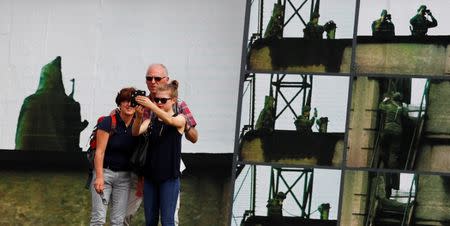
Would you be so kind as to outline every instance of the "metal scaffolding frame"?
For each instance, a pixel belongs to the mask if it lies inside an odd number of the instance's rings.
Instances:
[[[309,219],[311,212],[311,205],[313,185],[313,179],[314,173],[312,168],[293,168],[271,167],[271,174],[269,194],[268,200],[273,199],[278,192],[284,192],[287,198],[289,194],[291,198],[292,197],[299,208],[300,212],[299,216],[305,218]],[[296,195],[298,195],[293,189],[302,178],[303,180],[303,191],[298,194],[302,194],[301,203]],[[298,173],[298,175],[294,182],[289,183],[282,174],[287,172],[291,172]],[[287,191],[280,191],[280,183],[283,183],[287,187]]]
[[[287,26],[292,20],[294,18],[297,16],[305,27],[307,23],[307,22],[300,13],[300,9],[301,9],[306,6],[309,1],[310,3],[309,17],[308,22],[313,12],[316,0],[301,0],[297,1],[291,0],[283,0],[284,11],[283,14],[284,15],[283,22],[283,28]],[[264,6],[264,0],[259,0],[258,3],[258,25],[257,29],[258,29],[257,33],[253,33],[253,37],[250,39],[252,40],[256,38],[262,38],[263,36],[263,30]],[[294,11],[291,15],[287,15],[286,14],[286,5],[289,4]],[[284,19],[288,16],[287,20]],[[281,2],[281,0],[278,1]]]
[[[314,171],[313,168],[297,168],[275,167],[271,167],[270,183],[268,199],[269,200],[275,197],[278,192],[283,192],[286,194],[286,198],[292,198],[298,206],[299,210],[298,216],[304,218],[309,219],[311,214],[311,206],[313,186]],[[248,180],[250,180],[250,189],[251,193],[249,197],[249,209],[245,210],[242,219],[242,223],[249,217],[255,215],[256,201],[256,184],[257,172],[256,165],[250,165],[242,183],[239,187],[238,192],[239,193],[244,183]],[[285,177],[288,172],[293,176],[292,173],[297,174],[294,181],[288,181]],[[280,189],[283,184],[288,189],[283,191]],[[250,178],[247,177],[250,172]],[[233,216],[233,218],[237,218]]]
[[[271,79],[270,94],[272,94],[274,88],[275,90],[275,118],[274,128],[277,119],[288,109],[289,109],[296,119],[299,115],[301,115],[301,111],[304,106],[312,103],[307,103],[308,93],[312,92],[313,80],[312,75],[300,74],[299,81],[286,81],[287,79],[286,74],[271,74]],[[284,89],[297,89],[297,91],[292,98],[288,99],[284,93]],[[301,94],[301,109],[293,109],[292,104]],[[280,101],[283,100],[285,105],[278,112],[278,107],[281,107]],[[294,76],[293,74],[288,76]]]
[[[308,95],[312,92],[313,82],[313,76],[304,74],[297,75],[277,74],[271,74],[271,78],[269,90],[269,95],[274,96],[275,114],[275,119],[274,128],[277,119],[289,109],[296,119],[301,114],[301,110],[304,106],[312,103],[308,103]],[[243,125],[241,132],[241,138],[247,131],[255,129],[255,121],[256,113],[255,109],[256,75],[255,73],[246,73],[244,79],[244,83],[245,91],[244,96],[248,91],[249,99],[248,106],[249,112],[247,124]],[[300,96],[301,98],[301,107],[299,110],[292,107],[293,102]],[[285,90],[297,89],[293,97],[289,99],[286,97]],[[299,76],[298,81],[288,80],[288,77],[292,79],[292,76]],[[277,110],[280,106],[281,110]]]
[[[310,12],[310,16],[312,15],[314,8],[314,4],[315,0],[307,0],[299,1],[298,7],[294,4],[292,0],[284,0],[284,1],[283,5],[286,6],[286,3],[290,3],[288,4],[294,9],[294,13],[283,23],[283,28],[296,16],[300,19],[304,26],[306,26],[307,22],[305,22],[305,21],[301,15],[300,16],[299,10],[304,7],[307,2],[310,1],[311,3]],[[285,10],[283,15],[286,15],[286,8],[284,8]],[[309,19],[308,20],[309,22]]]

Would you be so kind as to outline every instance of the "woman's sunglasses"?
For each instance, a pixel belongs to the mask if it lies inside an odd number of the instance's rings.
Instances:
[[[153,99],[155,103],[159,103],[166,104],[166,102],[171,98],[155,98],[157,97],[153,98]]]

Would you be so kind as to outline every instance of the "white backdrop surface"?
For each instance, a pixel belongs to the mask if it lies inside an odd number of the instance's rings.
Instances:
[[[162,63],[167,66],[171,77],[180,81],[180,98],[185,99],[198,122],[199,140],[195,145],[184,140],[183,152],[199,152],[218,153],[233,152],[237,97],[245,8],[245,1],[237,0],[223,1],[189,0],[185,1],[147,0],[122,1],[116,0],[82,0],[78,1],[66,0],[0,0],[0,84],[2,96],[0,112],[4,117],[0,122],[0,149],[14,149],[17,120],[23,100],[37,90],[41,67],[58,56],[62,56],[62,71],[66,94],[70,93],[72,89],[70,79],[76,78],[74,99],[81,104],[81,118],[89,121],[89,126],[81,133],[80,146],[84,148],[95,121],[99,116],[107,114],[115,107],[114,97],[121,88],[131,86],[141,89],[147,89],[144,78],[147,67],[150,63]]]

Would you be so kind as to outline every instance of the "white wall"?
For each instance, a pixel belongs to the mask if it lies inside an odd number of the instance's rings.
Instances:
[[[372,22],[380,17],[381,11],[385,8],[392,17],[392,22],[394,23],[396,35],[411,35],[409,27],[410,25],[409,20],[417,14],[417,10],[420,5],[426,5],[428,9],[430,9],[433,15],[438,22],[438,26],[434,28],[429,28],[427,35],[450,35],[450,23],[448,23],[450,16],[447,11],[450,9],[450,1],[446,0],[379,0],[375,1],[371,0],[361,0],[359,14],[358,35],[372,35],[371,26]]]
[[[242,39],[245,8],[245,1],[237,0],[220,1],[216,0],[193,0],[181,1],[159,0],[136,0],[130,1],[108,0],[43,0],[39,1],[27,0],[0,0],[0,87],[2,93],[0,114],[6,116],[0,122],[0,149],[13,149],[18,116],[24,98],[34,93],[37,89],[41,67],[58,56],[62,56],[63,80],[67,95],[71,90],[70,79],[75,78],[76,83],[74,99],[80,103],[82,120],[87,119],[91,124],[81,133],[80,146],[84,147],[97,117],[108,113],[115,107],[114,99],[119,89],[128,86],[134,86],[140,89],[146,89],[144,77],[147,66],[151,63],[160,62],[168,67],[171,77],[180,81],[180,97],[186,101],[198,122],[199,140],[197,144],[184,143],[183,152],[233,152],[233,146],[238,84],[240,71]]]

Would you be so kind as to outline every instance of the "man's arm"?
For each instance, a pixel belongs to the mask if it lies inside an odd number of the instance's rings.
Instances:
[[[196,143],[198,139],[198,133],[195,127],[191,127],[185,131],[185,135],[186,139],[193,143]]]
[[[436,27],[438,24],[436,19],[432,16],[431,12],[427,15],[429,15],[432,21],[427,21],[427,24],[428,28]]]
[[[417,15],[416,15],[410,19],[410,23],[412,26],[416,26],[417,20]]]
[[[178,101],[178,109],[179,113],[183,114],[186,119],[185,134],[186,139],[193,143],[196,143],[198,139],[198,132],[195,127],[197,124],[190,110],[187,105],[184,101],[180,101],[179,103]]]

